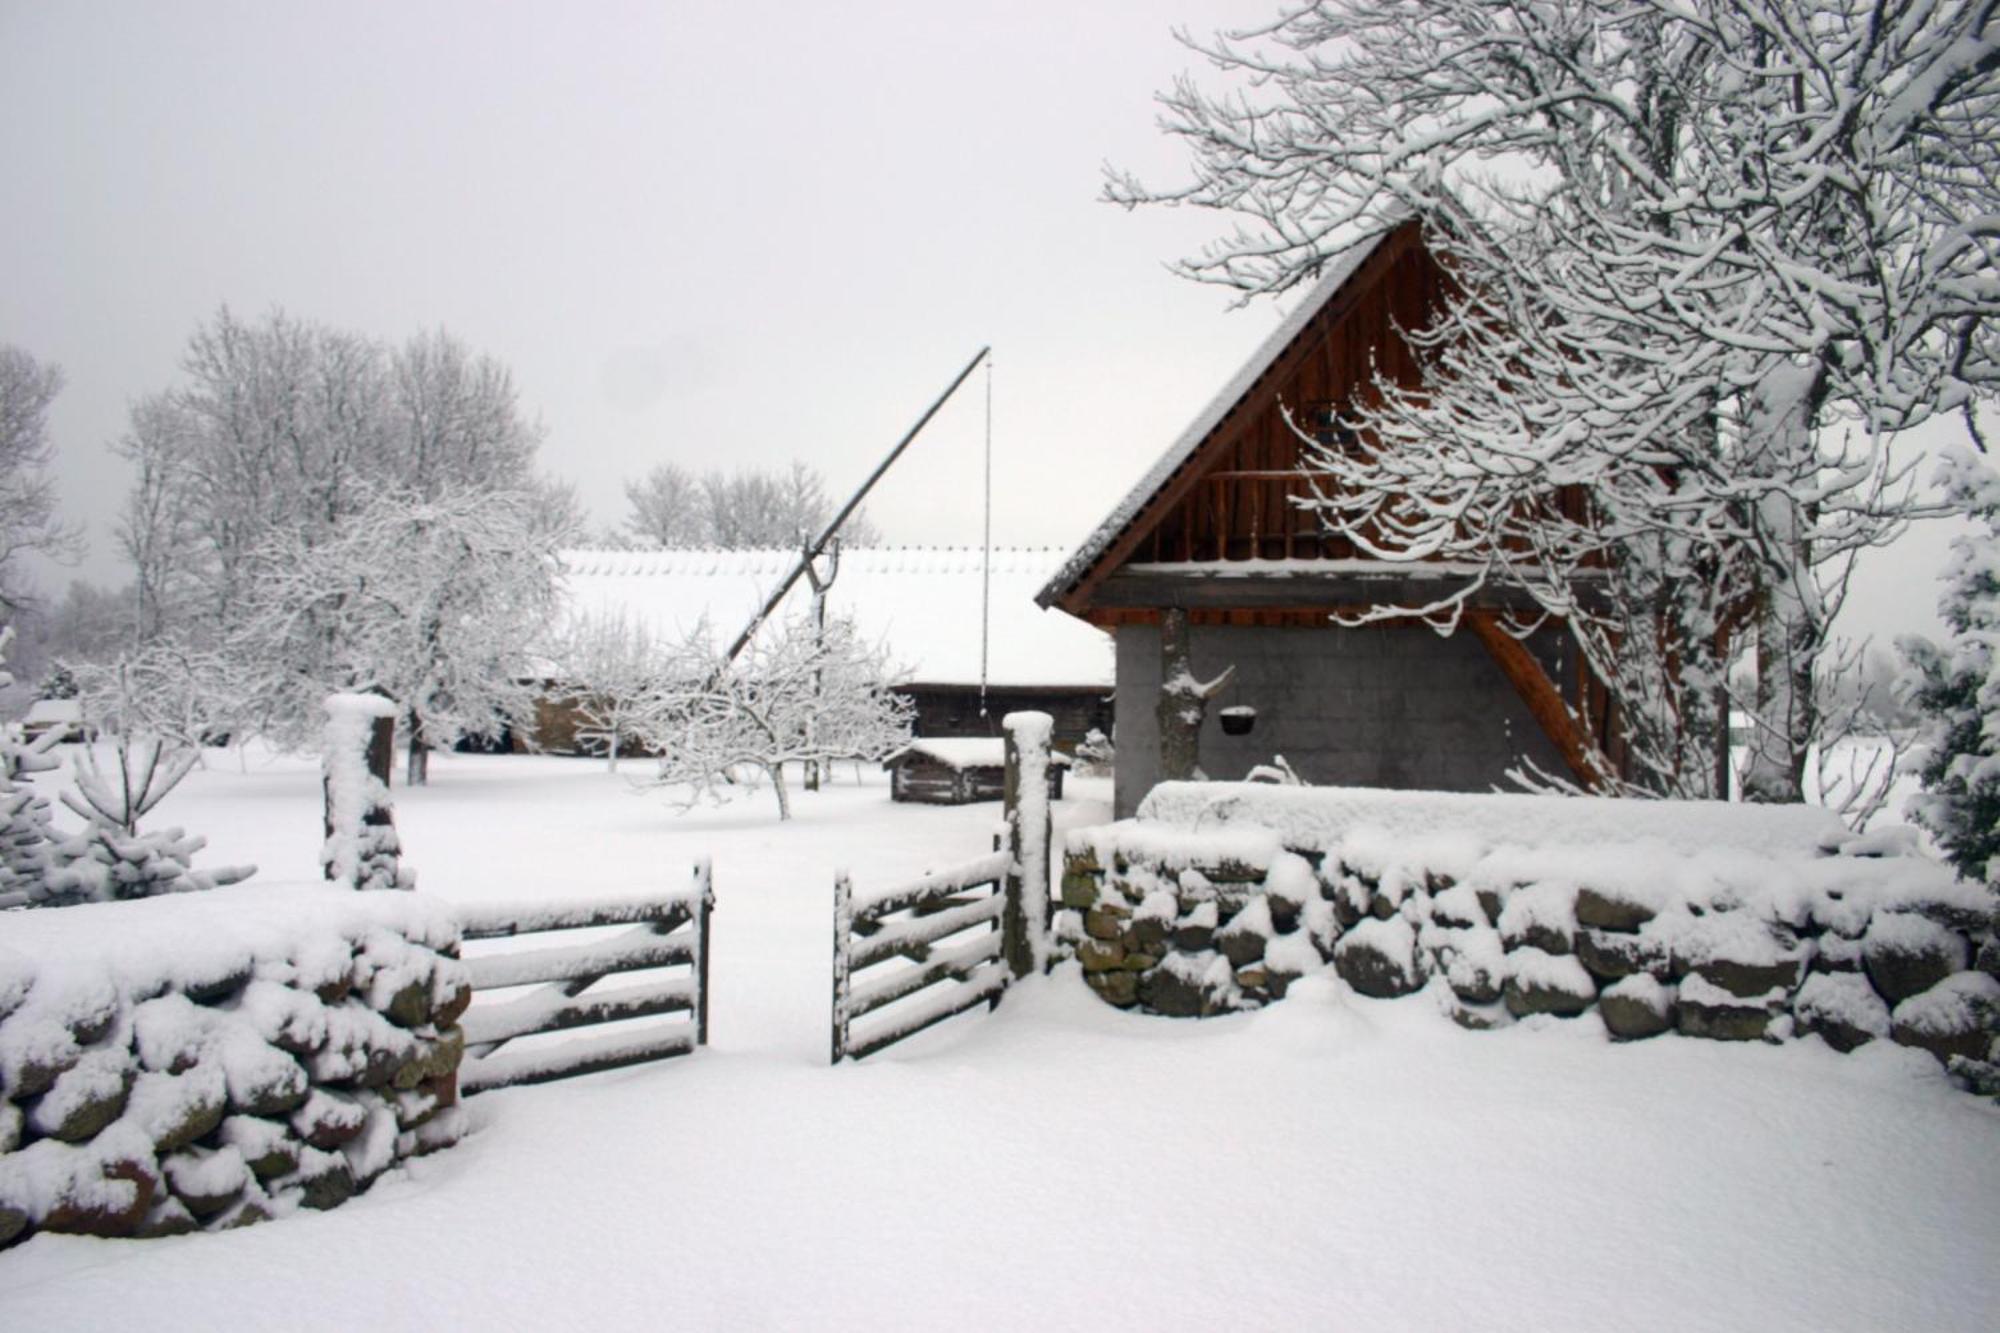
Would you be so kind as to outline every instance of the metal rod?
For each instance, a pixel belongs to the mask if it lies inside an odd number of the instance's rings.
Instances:
[[[813,560],[859,506],[869,491],[990,352],[989,346],[981,348],[937,399],[932,403],[819,535],[806,549],[803,556],[729,648],[723,660],[725,666],[741,653],[769,615],[776,609]]]

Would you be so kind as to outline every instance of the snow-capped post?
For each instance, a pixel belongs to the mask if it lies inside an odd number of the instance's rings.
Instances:
[[[358,889],[414,888],[414,872],[399,865],[400,843],[394,828],[388,781],[393,754],[394,721],[397,709],[393,701],[376,694],[338,693],[327,696],[323,756],[324,826],[325,840],[321,857],[325,878]]]
[[[1007,713],[1002,722],[1005,739],[1004,805],[1009,856],[1005,888],[1006,905],[1003,920],[1003,953],[1015,979],[1042,967],[1046,954],[1045,933],[1048,912],[1049,854],[1051,827],[1048,768],[1053,719],[1041,711]]]
[[[1209,701],[1227,686],[1235,670],[1233,664],[1208,682],[1197,681],[1192,670],[1188,619],[1186,609],[1175,607],[1163,611],[1160,630],[1162,681],[1156,712],[1159,737],[1161,777],[1166,780],[1199,779],[1199,735]]]

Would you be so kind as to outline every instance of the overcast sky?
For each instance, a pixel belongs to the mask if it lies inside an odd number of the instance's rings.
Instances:
[[[64,368],[69,384],[53,412],[65,511],[88,526],[93,551],[81,574],[121,582],[109,526],[128,479],[110,452],[133,398],[172,385],[187,335],[223,303],[252,319],[273,309],[392,340],[438,325],[511,366],[525,407],[547,425],[544,466],[576,483],[600,523],[622,514],[621,483],[668,459],[697,468],[813,462],[840,493],[854,486],[980,345],[994,346],[995,541],[1074,547],[1272,327],[1276,306],[1231,310],[1228,296],[1163,270],[1222,225],[1213,215],[1125,211],[1097,202],[1104,161],[1170,181],[1186,159],[1156,128],[1152,94],[1197,62],[1170,35],[1261,20],[1276,0],[1019,0],[1015,3],[320,4],[0,3],[0,337]],[[978,543],[983,384],[972,381],[877,491],[870,512],[891,541]],[[1925,533],[1866,572],[1852,629],[1935,629],[1933,580],[1946,534]]]

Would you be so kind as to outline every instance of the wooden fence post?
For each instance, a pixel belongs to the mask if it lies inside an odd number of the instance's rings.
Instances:
[[[713,908],[712,866],[708,857],[702,857],[695,864],[697,899],[697,946],[695,971],[697,988],[696,1029],[696,1045],[708,1045],[711,916]]]
[[[832,1001],[831,1064],[838,1064],[846,1050],[848,1030],[847,1002],[850,983],[851,900],[852,896],[851,880],[843,869],[836,874],[834,898],[834,939]]]
[[[1002,721],[1005,738],[1004,802],[1009,860],[1005,883],[1006,904],[1003,919],[1003,954],[1014,977],[1020,979],[1036,969],[1043,957],[1050,866],[1049,850],[1052,822],[1050,806],[1048,768],[1053,719],[1044,712],[1025,711],[1006,714]]]
[[[400,849],[388,796],[396,706],[380,694],[329,694],[323,704],[327,714],[322,752],[323,832],[322,866],[325,877],[358,888],[414,888],[414,879],[398,865]]]

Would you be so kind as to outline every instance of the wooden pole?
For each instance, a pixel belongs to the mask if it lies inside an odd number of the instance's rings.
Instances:
[[[834,901],[834,936],[831,1029],[831,1064],[838,1064],[846,1052],[848,1032],[847,1004],[850,982],[851,908],[851,882],[845,870],[836,874]]]
[[[1002,723],[1005,739],[1004,807],[1009,859],[1004,887],[1005,899],[1002,952],[1016,980],[1035,970],[1039,919],[1045,912],[1050,867],[1049,846],[1052,829],[1048,777],[1049,743],[1052,720],[1046,713],[1020,712],[1007,714]]]
[[[697,895],[697,945],[695,963],[696,991],[696,1045],[708,1045],[711,916],[713,908],[712,866],[709,858],[703,857],[696,862],[694,870]]]
[[[802,559],[779,585],[729,648],[723,660],[725,666],[735,659],[825,546],[836,534],[887,470],[990,352],[990,347],[982,347],[938,398],[931,404],[820,534],[807,546]]]

